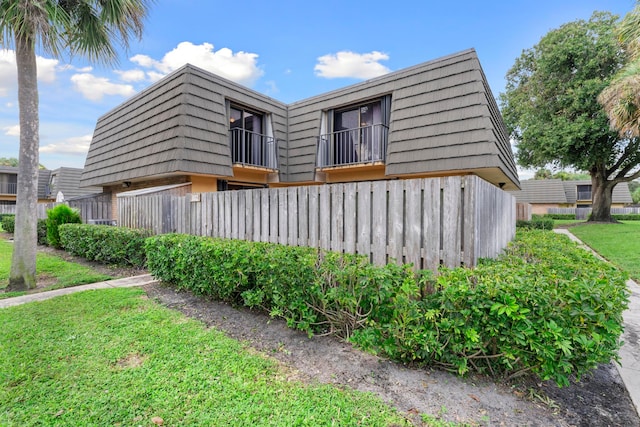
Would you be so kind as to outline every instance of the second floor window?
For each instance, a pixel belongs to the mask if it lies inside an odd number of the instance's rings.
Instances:
[[[386,96],[380,99],[326,112],[323,127],[324,131],[320,138],[318,157],[318,166],[323,167],[350,164],[384,162],[386,155],[390,106],[390,96]]]
[[[267,117],[263,114],[242,107],[231,105],[229,111],[229,119],[230,139],[233,163],[264,167],[275,169],[277,166],[275,156],[276,152],[275,143],[272,137],[265,132]]]

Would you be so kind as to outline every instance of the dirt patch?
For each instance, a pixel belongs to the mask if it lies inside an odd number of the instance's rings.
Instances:
[[[116,365],[121,368],[136,368],[141,366],[148,357],[141,355],[137,353],[132,353],[121,359],[116,362]]]
[[[474,426],[640,426],[640,420],[615,367],[610,364],[601,366],[590,376],[561,389],[549,382],[539,383],[525,380],[514,384],[496,383],[484,377],[471,377],[462,379],[449,373],[437,370],[413,369],[358,351],[348,344],[329,337],[308,338],[306,334],[287,328],[285,322],[251,310],[239,309],[161,285],[150,285],[144,287],[149,297],[168,307],[179,311],[246,343],[251,347],[270,355],[298,373],[296,377],[304,380],[347,386],[357,390],[373,392],[421,425],[415,414],[424,413],[449,421],[466,422]]]

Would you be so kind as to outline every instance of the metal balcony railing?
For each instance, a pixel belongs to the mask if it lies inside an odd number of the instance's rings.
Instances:
[[[351,129],[338,131],[319,136],[318,149],[317,166],[321,168],[353,164],[363,164],[377,162],[384,162],[386,157],[388,134],[388,126],[381,124],[378,124]]]
[[[0,182],[0,194],[9,194],[13,195],[17,194],[17,183],[14,183]]]
[[[262,167],[270,169],[278,169],[277,156],[277,143],[274,138],[264,135],[240,129],[231,129],[229,134],[232,154],[232,163],[239,164]]]
[[[592,192],[590,191],[578,191],[577,194],[577,200],[592,200]]]

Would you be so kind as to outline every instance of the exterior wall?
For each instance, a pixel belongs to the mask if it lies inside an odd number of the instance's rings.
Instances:
[[[391,94],[391,110],[388,151],[385,176],[396,176],[460,170],[462,175],[468,170],[491,168],[498,169],[500,177],[490,181],[504,182],[507,188],[517,189],[518,179],[505,128],[496,104],[487,85],[475,52],[470,50],[308,99],[289,105],[289,120],[288,162],[281,172],[281,182],[323,180],[314,172],[316,164],[317,140],[321,133],[321,120],[323,111],[367,101]]]
[[[191,192],[196,193],[213,192],[217,191],[217,185],[218,181],[217,178],[206,176],[190,176],[188,180],[191,182]]]
[[[534,214],[543,215],[548,213],[548,208],[552,208],[565,207],[558,204],[539,204],[533,203],[531,204],[532,210],[531,209],[532,214]]]
[[[83,185],[109,185],[129,181],[143,180],[168,174],[204,174],[220,177],[233,177],[232,167],[227,109],[227,103],[232,102],[252,107],[270,115],[275,138],[283,139],[286,135],[286,106],[268,97],[202,70],[187,65],[168,76],[102,117],[98,121],[86,162],[82,180]]]
[[[476,174],[505,189],[517,189],[519,183],[504,124],[483,73],[475,51],[471,49],[318,96],[287,105],[193,66],[186,65],[102,117],[98,121],[86,162],[81,185],[118,185],[125,181],[134,182],[170,175],[206,175],[220,179],[247,182],[247,174],[232,165],[229,141],[228,107],[231,103],[266,113],[279,147],[277,176],[262,176],[256,183],[279,185],[348,180]],[[388,148],[384,174],[376,172],[374,178],[363,178],[357,173],[330,176],[316,170],[316,153],[323,112],[387,96],[391,96]]]

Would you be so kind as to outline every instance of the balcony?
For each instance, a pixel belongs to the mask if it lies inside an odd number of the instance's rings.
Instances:
[[[318,145],[317,168],[330,168],[344,166],[384,163],[386,157],[388,134],[388,127],[381,124],[366,126],[352,129],[342,130],[320,136]]]
[[[0,194],[4,194],[15,195],[17,194],[17,183],[14,183],[0,182]]]
[[[237,165],[250,166],[275,170],[278,168],[277,157],[278,152],[276,140],[271,137],[245,130],[240,128],[230,129],[230,140],[232,155],[232,164]]]

